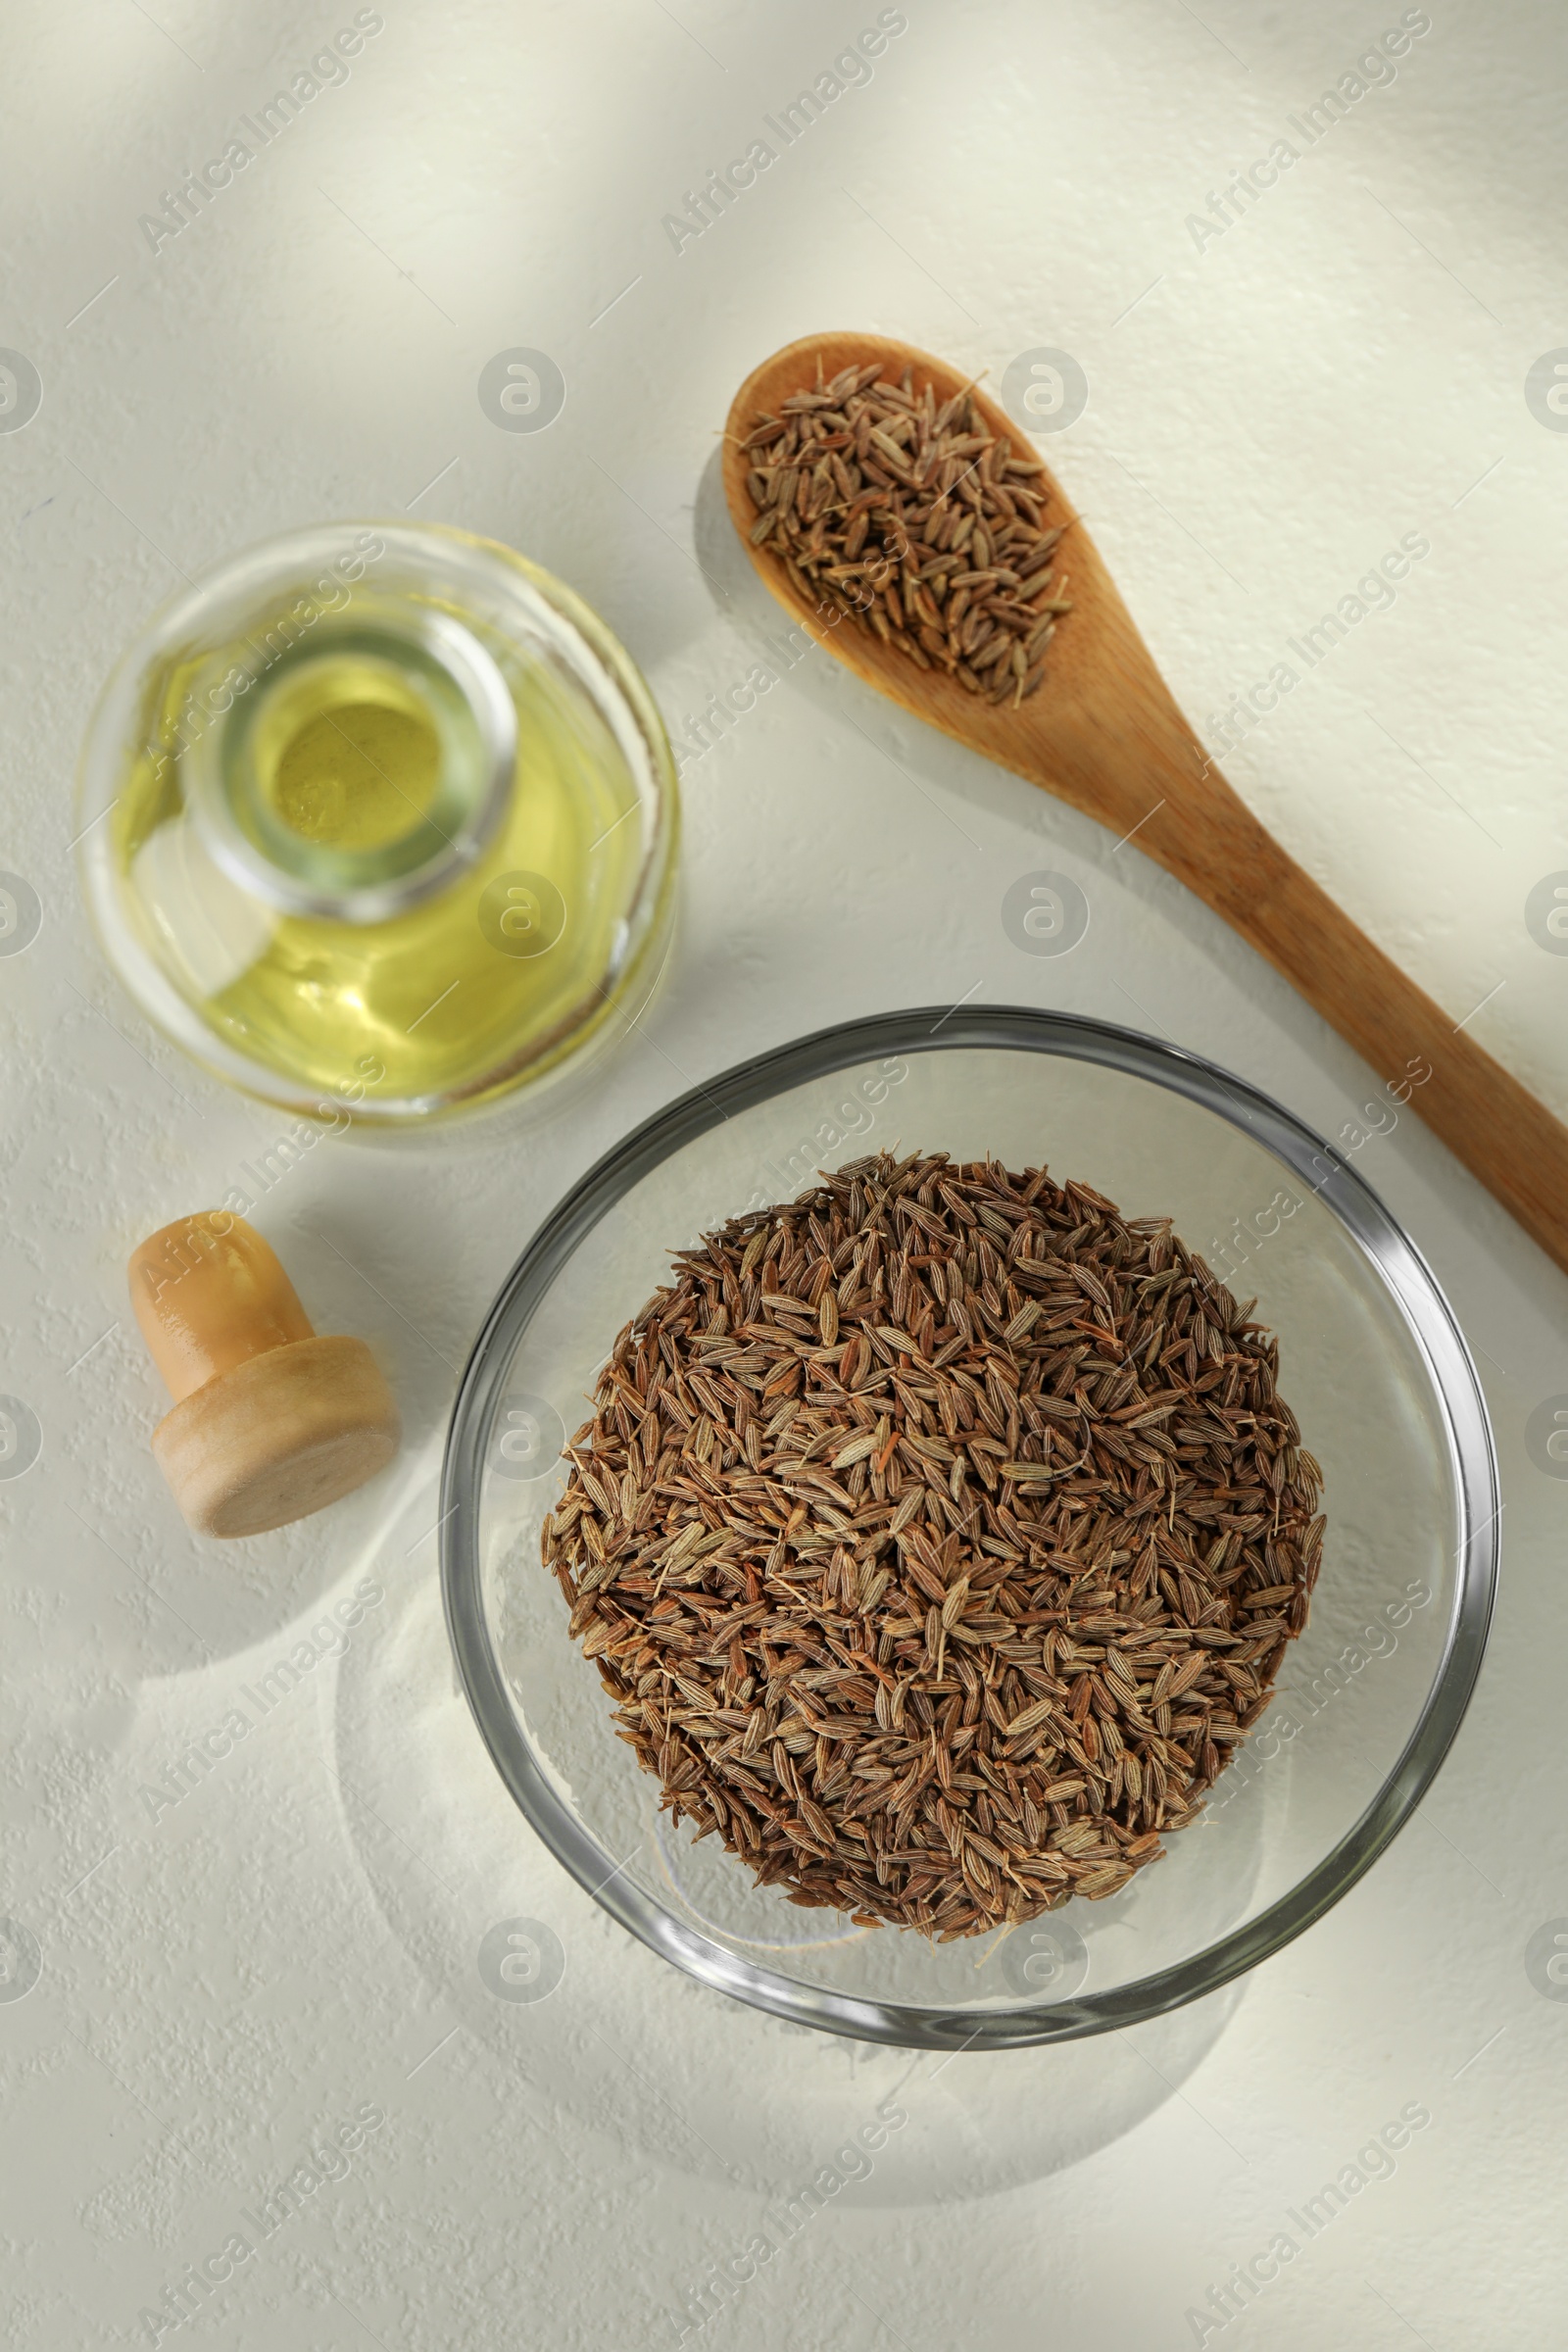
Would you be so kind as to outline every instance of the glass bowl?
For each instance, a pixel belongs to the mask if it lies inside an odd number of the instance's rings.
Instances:
[[[1176,1048],[1084,1017],[1003,1006],[887,1013],[840,1025],[748,1061],[675,1101],[602,1158],[547,1219],[506,1282],[466,1371],[447,1446],[441,1508],[444,1598],[458,1667],[489,1752],[525,1817],[563,1865],[632,1934],[699,1980],[790,2020],[856,2037],[915,2047],[1003,2047],[1072,2038],[1134,2024],[1208,1993],[1282,1947],[1330,1908],[1369,1868],[1423,1797],[1458,1727],[1481,1663],[1497,1570],[1498,1503],[1494,1446],[1477,1375],[1452,1314],[1422,1257],[1355,1169],[1294,1116],[1248,1084]],[[565,1483],[562,1450],[618,1331],[668,1274],[668,1256],[731,1215],[796,1195],[827,1169],[884,1145],[1038,1165],[1084,1180],[1130,1215],[1171,1214],[1177,1231],[1279,1337],[1282,1389],[1324,1471],[1328,1533],[1308,1628],[1288,1651],[1270,1707],[1237,1748],[1202,1813],[1115,1896],[1071,1902],[1032,1923],[949,1943],[793,1905],[718,1845],[660,1812],[658,1785],[614,1733],[609,1697],[566,1631],[566,1606],[539,1558],[541,1522]]]

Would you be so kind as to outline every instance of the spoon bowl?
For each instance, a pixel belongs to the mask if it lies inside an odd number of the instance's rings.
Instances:
[[[1051,640],[1039,690],[1015,708],[973,695],[943,669],[920,670],[899,648],[849,621],[831,601],[804,598],[771,546],[751,547],[750,532],[759,515],[747,486],[746,435],[760,416],[776,414],[784,397],[814,384],[817,360],[828,382],[843,368],[883,361],[884,374],[896,381],[907,366],[917,389],[930,382],[939,405],[967,389],[987,428],[1038,462],[1026,439],[980,387],[941,360],[888,338],[842,333],[804,339],[772,355],[742,385],[729,414],[723,452],[724,486],[729,512],[769,590],[843,662],[871,686],[998,763],[1040,783],[1098,819],[1124,832],[1150,813],[1140,758],[1174,761],[1200,789],[1207,760],[1157,672],[1102,560],[1059,482],[1047,468],[1029,482],[1045,498],[1047,526],[1064,526],[1058,561],[1070,577],[1071,609]]]

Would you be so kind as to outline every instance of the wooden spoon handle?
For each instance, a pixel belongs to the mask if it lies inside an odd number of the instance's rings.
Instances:
[[[1560,1267],[1568,1272],[1568,1129],[1353,924],[1309,875],[1274,846],[1279,869],[1268,893],[1230,916],[1237,928],[1367,1060],[1393,1096],[1408,1104]],[[1358,1119],[1339,1147],[1346,1155],[1357,1150],[1366,1130]]]
[[[1124,792],[1135,770],[1150,813],[1136,832],[1137,845],[1190,888],[1273,964],[1380,1075],[1387,1101],[1407,1102],[1557,1264],[1568,1272],[1568,1130],[1362,932],[1270,835],[1211,764],[1172,705],[1163,724],[1140,728],[1137,743],[1119,729],[1107,730],[1098,746],[1100,762],[1111,751]],[[1369,1130],[1355,1118],[1334,1145],[1339,1157],[1351,1158]],[[1079,797],[1070,778],[1036,778],[1075,802]]]

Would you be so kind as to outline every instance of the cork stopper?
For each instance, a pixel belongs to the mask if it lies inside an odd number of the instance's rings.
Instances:
[[[153,1452],[190,1525],[202,1533],[229,1539],[267,1532],[318,1511],[363,1484],[393,1459],[402,1436],[396,1403],[365,1342],[348,1337],[318,1337],[281,1263],[268,1243],[238,1215],[212,1210],[177,1219],[141,1243],[128,1261],[130,1295],[138,1325],[174,1403],[151,1439]]]

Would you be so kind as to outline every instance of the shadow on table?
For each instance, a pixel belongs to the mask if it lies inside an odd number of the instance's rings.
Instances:
[[[376,1639],[340,1661],[334,1755],[346,1828],[369,1895],[420,1977],[424,2001],[409,2024],[405,2067],[420,2097],[441,2096],[440,2076],[475,2075],[501,2106],[500,2133],[514,2135],[519,2176],[538,2161],[541,2132],[557,2145],[563,2110],[577,2128],[673,2170],[775,2202],[833,2172],[857,2204],[906,2208],[991,2195],[1067,2169],[1131,2132],[1174,2096],[1220,2038],[1245,1994],[1241,1984],[1128,2034],[1004,2053],[947,2056],[841,2039],[768,2017],[698,1984],[634,1940],[568,1878],[530,1831],[491,1767],[455,1680],[433,1577],[421,1570],[402,1578]],[[1219,2142],[1213,2128],[1190,2115],[1192,2133]]]

